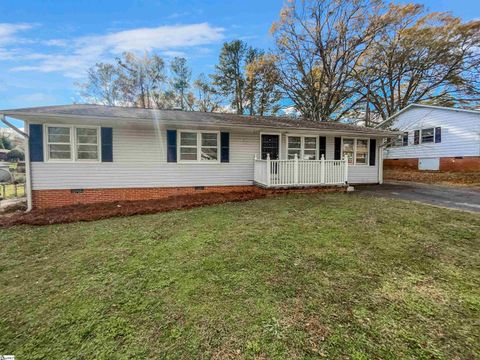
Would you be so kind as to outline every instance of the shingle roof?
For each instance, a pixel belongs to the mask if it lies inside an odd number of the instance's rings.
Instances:
[[[277,116],[251,116],[222,113],[213,113],[189,111],[148,109],[140,108],[109,106],[85,104],[66,105],[38,107],[4,110],[0,110],[0,114],[13,117],[32,116],[38,115],[51,116],[70,116],[104,118],[118,118],[136,120],[154,119],[163,120],[170,122],[182,122],[202,123],[206,125],[231,126],[243,126],[263,128],[294,129],[327,130],[331,131],[352,132],[367,134],[393,136],[397,134],[395,132],[363,127],[335,122],[321,122]]]

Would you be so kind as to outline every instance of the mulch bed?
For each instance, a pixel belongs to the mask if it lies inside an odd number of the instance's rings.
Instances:
[[[386,180],[409,181],[433,184],[459,185],[468,186],[480,186],[480,172],[472,172],[468,173],[452,172],[424,171],[405,170],[385,169],[384,174],[384,179]]]
[[[203,193],[188,195],[173,196],[164,199],[139,201],[123,201],[107,203],[89,204],[80,204],[52,209],[37,209],[27,213],[23,212],[19,212],[0,217],[0,227],[9,227],[17,225],[44,225],[75,222],[82,221],[91,221],[115,217],[119,217],[146,214],[151,214],[175,210],[186,209],[208,205],[219,204],[229,202],[240,202],[272,196],[280,194],[295,193],[300,193],[344,191],[345,188],[337,187],[321,188],[311,188],[280,190],[269,190],[256,188],[250,191],[243,191],[224,193]]]

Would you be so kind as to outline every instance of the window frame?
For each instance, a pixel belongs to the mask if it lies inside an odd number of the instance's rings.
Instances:
[[[53,163],[100,163],[102,158],[101,147],[101,127],[99,126],[80,125],[56,124],[44,124],[43,127],[44,149],[44,162]],[[78,159],[78,155],[76,133],[76,128],[96,129],[97,133],[97,147],[98,159]],[[69,128],[70,139],[70,143],[55,143],[49,142],[48,135],[48,128],[54,128],[56,127],[65,128]],[[69,145],[70,149],[70,159],[50,159],[49,145]],[[84,144],[87,145],[95,145],[93,144]]]
[[[353,149],[353,162],[348,164],[348,166],[370,166],[370,138],[356,137],[352,137],[347,136],[340,138],[342,139],[341,144],[341,152],[342,156],[341,157],[343,161],[345,156],[344,153],[344,139],[352,139],[354,140]],[[366,162],[364,163],[358,163],[357,165],[357,157],[356,159],[357,151],[357,140],[366,140],[367,142],[367,151]]]
[[[75,161],[78,162],[88,162],[86,163],[95,162],[101,162],[101,128],[97,126],[91,126],[84,125],[80,126],[75,126],[73,127],[74,139],[74,147],[75,153],[74,151]],[[97,140],[96,144],[83,144],[77,143],[77,129],[80,129],[78,128],[89,129],[96,129],[97,133]],[[97,147],[97,159],[79,159],[78,156],[78,145],[96,145]]]
[[[423,144],[423,143],[428,144],[435,143],[435,127],[427,127],[429,128],[424,128],[420,129],[420,134],[419,139],[420,137],[420,142],[418,143]],[[423,138],[423,132],[426,130],[432,130],[432,141],[427,141],[425,142]]]
[[[177,131],[177,163],[190,164],[217,164],[221,162],[220,155],[221,157],[221,146],[220,131],[198,130],[191,130],[183,129]],[[197,146],[182,146],[187,148],[197,148],[197,160],[181,160],[181,147],[182,149],[181,140],[181,133],[196,133],[197,137]],[[211,134],[216,134],[217,140],[217,160],[201,160],[201,151],[202,147],[209,148],[213,148],[213,146],[202,146],[202,133]]]
[[[286,158],[287,160],[291,160],[293,159],[289,159],[289,150],[291,149],[289,145],[289,138],[292,137],[300,137],[300,156],[297,158],[300,160],[312,161],[319,160],[319,136],[311,135],[289,134],[287,134],[286,139]],[[316,143],[315,150],[315,159],[311,160],[304,159],[305,143],[305,138],[315,138]],[[299,149],[297,148],[291,148],[294,149]],[[314,150],[312,149],[306,149],[309,150]]]

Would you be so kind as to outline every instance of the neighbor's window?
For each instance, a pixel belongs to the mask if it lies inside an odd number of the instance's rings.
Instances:
[[[422,129],[421,132],[421,142],[423,143],[427,143],[434,142],[434,128],[430,128],[426,129]]]
[[[317,138],[313,137],[305,136],[306,137],[298,136],[288,136],[287,147],[287,153],[288,159],[294,159],[296,154],[298,157],[298,159],[309,160],[315,160],[317,157]]]
[[[204,132],[184,132],[180,132],[179,157],[179,161],[204,161],[202,162],[218,161],[218,156],[219,144],[218,133]]]
[[[81,127],[79,128],[75,128],[76,134],[76,150],[77,160],[99,160],[99,136],[97,128],[85,128]]]
[[[345,154],[348,158],[348,163],[353,165],[354,161],[354,149],[355,139],[350,139],[344,138],[343,141],[343,157],[345,157]]]
[[[72,160],[71,142],[71,128],[62,126],[47,126],[47,143],[48,159],[55,160]]]
[[[355,157],[357,166],[358,165],[363,165],[367,164],[368,158],[368,140],[364,139],[357,139],[356,142],[356,153]]]

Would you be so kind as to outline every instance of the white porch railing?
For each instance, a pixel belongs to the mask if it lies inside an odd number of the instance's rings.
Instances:
[[[339,185],[347,183],[348,173],[348,160],[346,156],[343,160],[325,160],[322,154],[321,160],[299,160],[296,155],[295,159],[283,160],[272,160],[267,154],[267,160],[258,159],[255,155],[254,166],[254,181],[258,184],[267,187],[290,187],[313,186]]]

